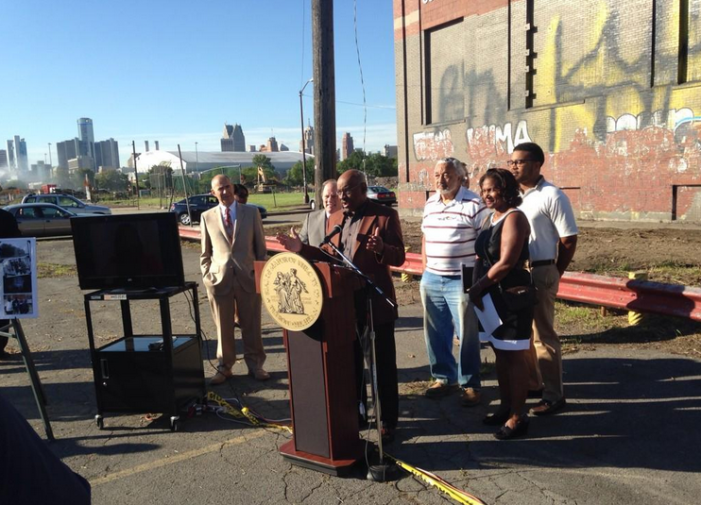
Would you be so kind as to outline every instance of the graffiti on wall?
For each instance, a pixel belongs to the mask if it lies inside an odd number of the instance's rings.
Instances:
[[[610,116],[606,118],[607,135],[606,146],[609,153],[624,156],[655,158],[671,155],[667,162],[666,167],[679,173],[685,172],[688,168],[687,158],[701,153],[701,117],[695,115],[691,108],[657,110],[651,114],[646,112],[636,115],[627,112],[616,118]]]
[[[535,3],[533,44],[514,36],[515,55],[523,48],[533,51],[532,109],[527,110],[520,91],[529,84],[522,77],[514,77],[507,89],[502,81],[505,59],[486,59],[466,52],[464,82],[464,130],[457,126],[443,130],[436,133],[419,132],[413,135],[415,163],[409,163],[408,182],[430,188],[431,161],[453,154],[467,163],[472,184],[488,168],[501,165],[520,142],[537,141],[549,155],[543,171],[548,179],[576,194],[578,207],[593,217],[667,219],[674,214],[678,220],[689,213],[692,197],[680,196],[673,211],[672,187],[683,195],[682,187],[701,198],[701,140],[701,1],[654,3],[655,19],[638,3],[595,0],[581,4],[574,2]],[[689,8],[685,77],[679,81],[680,4]],[[485,17],[477,16],[464,21],[465,29],[480,34],[497,16]],[[437,72],[430,76],[444,89],[443,83],[454,70],[448,67],[442,76]],[[485,45],[478,37],[468,40],[478,50]],[[509,62],[516,69],[522,59],[513,55]]]
[[[454,148],[450,130],[447,129],[439,132],[422,132],[413,134],[414,153],[417,160],[421,161],[430,160],[434,161],[443,158],[453,156],[454,152]]]
[[[609,116],[606,117],[606,130],[608,134],[615,131],[634,130],[641,130],[646,127],[651,126],[667,128],[676,131],[680,127],[701,120],[701,118],[696,116],[691,108],[683,108],[679,109],[657,110],[651,114],[646,112],[635,115],[630,113],[626,113],[616,118]]]
[[[479,128],[469,128],[466,133],[468,152],[473,159],[488,157],[492,156],[501,157],[506,154],[512,154],[514,146],[524,142],[532,142],[528,133],[527,122],[521,119],[517,124],[514,132],[510,121],[501,126],[495,125],[483,126]]]

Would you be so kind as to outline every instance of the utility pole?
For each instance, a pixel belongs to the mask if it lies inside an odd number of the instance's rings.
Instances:
[[[141,209],[140,208],[140,196],[139,189],[138,176],[136,156],[135,145],[135,141],[132,141],[132,150],[133,148],[132,154],[134,166],[134,171],[136,191],[137,210]]]
[[[330,178],[336,178],[336,134],[335,89],[334,38],[333,23],[333,2],[328,0],[312,0],[313,74],[313,81],[315,141],[315,200],[317,208],[321,208],[321,194],[323,182]]]

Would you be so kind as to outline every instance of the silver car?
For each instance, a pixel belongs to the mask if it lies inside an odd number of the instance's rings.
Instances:
[[[29,204],[20,204],[7,206],[3,209],[14,215],[22,236],[33,237],[71,235],[72,233],[70,219],[77,215],[53,204],[39,203],[33,203]]]
[[[71,195],[61,194],[28,194],[23,198],[22,203],[44,203],[56,205],[77,215],[111,215],[111,210],[109,207],[87,204]]]

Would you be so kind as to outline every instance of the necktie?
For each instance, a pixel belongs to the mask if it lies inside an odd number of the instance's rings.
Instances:
[[[225,225],[227,233],[227,234],[231,240],[231,238],[233,233],[233,226],[231,218],[230,210],[227,208],[225,212]]]

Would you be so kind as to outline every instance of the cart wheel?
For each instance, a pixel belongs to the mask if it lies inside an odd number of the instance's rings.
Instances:
[[[175,432],[179,431],[180,425],[180,420],[179,416],[173,416],[170,418],[171,432]]]
[[[104,420],[102,416],[100,415],[96,415],[95,417],[95,421],[98,428],[98,429],[103,430],[104,428]]]

